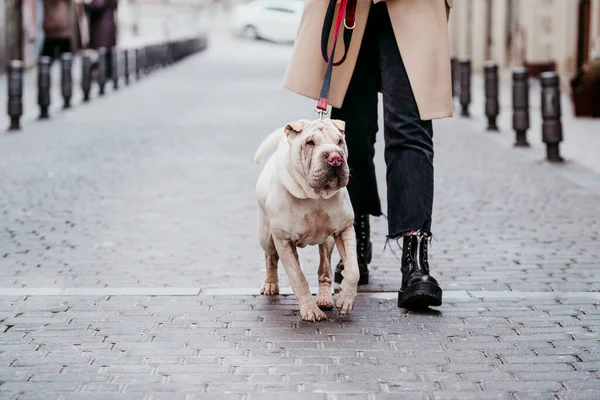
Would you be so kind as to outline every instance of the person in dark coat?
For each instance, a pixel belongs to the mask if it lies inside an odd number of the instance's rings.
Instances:
[[[118,0],[78,0],[83,2],[89,17],[90,43],[90,48],[97,50],[102,47],[106,48],[107,52],[106,61],[106,66],[107,78],[111,77],[112,53],[111,49],[116,45],[116,12],[118,5]]]
[[[70,0],[43,0],[44,9],[43,20],[44,41],[41,53],[42,56],[49,56],[54,61],[60,54],[72,51],[72,28]]]

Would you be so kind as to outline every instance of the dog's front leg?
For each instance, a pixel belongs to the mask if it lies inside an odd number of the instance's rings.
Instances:
[[[319,245],[319,253],[320,259],[318,271],[318,280],[319,284],[316,302],[317,306],[321,309],[326,309],[328,310],[333,308],[334,304],[331,292],[332,273],[331,268],[331,256],[334,246],[334,241],[332,237],[329,237],[325,242]]]
[[[335,239],[336,244],[344,265],[344,269],[342,272],[343,280],[340,286],[340,292],[338,300],[336,302],[336,306],[341,315],[350,315],[354,307],[357,293],[357,289],[359,277],[359,272],[356,249],[356,236],[354,228],[351,224],[341,232]]]
[[[301,315],[303,320],[312,321],[319,321],[327,317],[316,305],[312,297],[308,283],[301,269],[298,256],[297,249],[289,241],[279,240],[275,239],[275,245],[280,258],[291,284],[293,291],[296,296],[299,303]]]

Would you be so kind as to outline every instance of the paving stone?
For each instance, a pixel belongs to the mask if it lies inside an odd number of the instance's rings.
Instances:
[[[318,324],[302,322],[285,274],[281,271],[282,295],[270,297],[258,295],[265,264],[256,237],[256,204],[254,188],[260,169],[251,163],[257,144],[274,128],[311,114],[313,103],[285,91],[280,84],[292,47],[260,42],[254,43],[217,35],[218,45],[123,90],[43,122],[28,122],[21,134],[0,136],[0,384],[1,398],[86,399],[323,399],[518,399],[522,398],[597,399],[600,367],[598,333],[600,326],[600,222],[597,217],[598,193],[563,176],[562,167],[541,163],[542,153],[537,147],[524,152],[506,146],[459,118],[435,121],[436,193],[431,264],[445,291],[445,302],[436,312],[408,312],[397,307],[395,294],[401,281],[399,262],[389,248],[385,249],[386,218],[372,218],[374,252],[370,284],[362,288],[353,317],[341,319],[334,310],[327,313],[329,320]],[[310,285],[317,285],[317,252],[311,248],[299,251]],[[384,159],[378,156],[376,161],[380,189],[385,187]],[[380,133],[377,154],[384,152]]]

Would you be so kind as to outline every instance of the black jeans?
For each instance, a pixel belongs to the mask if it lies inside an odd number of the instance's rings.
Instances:
[[[52,62],[59,57],[64,53],[72,52],[71,40],[67,38],[45,38],[41,52],[41,56],[47,56],[51,57]]]
[[[387,168],[388,238],[396,238],[407,232],[418,230],[430,233],[434,185],[433,156],[433,136],[432,121],[422,121],[394,35],[386,4],[382,2],[372,6],[355,68],[342,108],[332,110],[332,118],[344,120],[346,124],[346,138],[349,151],[348,161],[351,175],[348,188],[355,214],[369,214],[377,216],[382,215],[373,161],[375,140],[378,129],[378,92],[382,91],[384,104],[384,123],[385,157]]]

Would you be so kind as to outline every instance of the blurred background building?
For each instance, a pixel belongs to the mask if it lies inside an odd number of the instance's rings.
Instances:
[[[511,67],[525,65],[533,76],[545,70],[554,70],[564,78],[573,77],[593,56],[600,57],[600,0],[454,0],[454,8],[450,18],[451,52],[454,56],[471,58],[473,71],[481,71],[485,60],[493,60],[506,70]]]
[[[200,17],[203,10],[207,8],[213,0],[119,0],[117,15],[117,45],[123,47],[134,46],[166,39],[187,36],[201,29]],[[43,0],[1,0],[0,5],[0,63],[2,72],[10,59],[22,59],[26,68],[35,67],[44,39],[42,27],[43,17]],[[79,45],[78,32],[73,31],[73,48],[78,49]],[[73,0],[73,7],[72,18],[75,23],[77,19]]]
[[[577,73],[595,56],[600,57],[600,0],[454,0],[454,8],[450,16],[451,52],[453,56],[471,58],[473,71],[481,71],[485,60],[493,60],[506,72],[515,66],[525,65],[533,76],[544,70],[556,70],[565,82]],[[119,0],[117,38],[118,46],[125,47],[135,46],[150,42],[191,35],[203,27],[202,15],[212,15],[211,9],[220,8],[228,11],[233,3],[244,3],[248,0]],[[2,0],[0,7],[0,64],[3,70],[9,59],[22,59],[27,67],[35,66],[44,39],[42,30],[43,0]],[[78,32],[73,32],[74,49],[78,49]],[[77,19],[75,10],[72,19]]]

